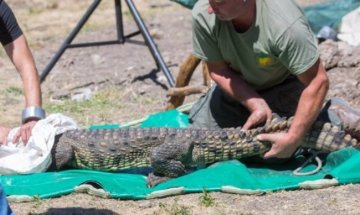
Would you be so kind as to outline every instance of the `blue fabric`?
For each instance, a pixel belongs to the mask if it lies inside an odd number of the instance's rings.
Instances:
[[[4,192],[2,187],[0,183],[0,215],[12,215],[14,214],[10,208],[6,198],[5,192]]]
[[[342,17],[350,12],[360,6],[360,0],[343,0],[339,1],[335,0],[330,1],[310,6],[304,8],[304,12],[314,33],[318,33],[321,28],[325,26],[328,26],[336,30],[341,22]]]

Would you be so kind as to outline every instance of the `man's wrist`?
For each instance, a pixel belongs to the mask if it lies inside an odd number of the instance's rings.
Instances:
[[[32,107],[26,107],[22,112],[22,124],[23,124],[30,120],[37,120],[44,119],[46,115],[44,109],[40,108],[42,107],[34,106],[30,106]]]
[[[301,142],[303,138],[303,135],[301,133],[297,132],[293,133],[295,132],[288,131],[287,136],[288,140],[297,146],[297,147],[300,146]]]

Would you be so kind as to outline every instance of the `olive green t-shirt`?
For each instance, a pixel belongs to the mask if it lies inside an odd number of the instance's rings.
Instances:
[[[218,61],[225,61],[231,68],[239,73],[254,89],[258,90],[265,89],[280,83],[286,79],[291,74],[298,75],[304,72],[314,65],[319,58],[319,54],[316,39],[309,26],[303,13],[302,9],[291,0],[256,0],[256,17],[251,27],[245,33],[238,33],[235,29],[230,21],[222,21],[216,18],[216,14],[208,14],[208,0],[199,0],[193,9],[192,13],[193,17],[193,49],[195,56],[203,60],[211,62]]]

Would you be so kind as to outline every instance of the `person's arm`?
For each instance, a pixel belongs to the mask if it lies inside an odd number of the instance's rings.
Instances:
[[[286,158],[291,156],[299,145],[300,141],[305,135],[308,130],[317,117],[321,109],[327,92],[329,88],[329,81],[325,70],[320,59],[312,66],[312,67],[302,74],[298,75],[298,79],[305,85],[305,88],[301,95],[292,125],[287,133],[265,134],[258,135],[258,139],[262,141],[268,141],[272,142],[272,148],[264,156],[265,160],[272,157],[282,158]]]
[[[265,100],[243,80],[240,75],[233,71],[225,62],[221,61],[215,62],[208,62],[206,63],[208,67],[211,77],[216,83],[223,91],[246,107],[251,113],[247,121],[243,126],[244,130],[248,129],[263,122],[270,120],[272,116],[272,112]]]
[[[28,46],[24,34],[11,43],[6,45],[5,48],[7,54],[15,66],[20,75],[23,82],[23,88],[25,96],[26,107],[33,106],[37,106],[41,107],[42,103],[41,94],[40,83],[38,74],[33,57]]]
[[[23,91],[25,96],[25,100],[26,108],[31,107],[37,107],[41,108],[42,104],[41,91],[39,78],[38,74],[33,57],[28,46],[24,35],[22,35],[16,39],[12,42],[4,46],[6,52],[9,57],[15,66],[21,77],[23,84]],[[15,142],[21,137],[24,142],[27,142],[31,134],[31,129],[35,124],[38,118],[30,118],[25,121],[17,135],[15,135],[14,142]]]

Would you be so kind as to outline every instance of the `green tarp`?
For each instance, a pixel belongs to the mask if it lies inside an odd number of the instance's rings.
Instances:
[[[326,155],[321,156],[324,161],[324,165],[319,173],[309,176],[296,176],[291,172],[304,162],[304,157],[298,157],[285,165],[271,165],[259,164],[245,165],[237,160],[220,162],[203,169],[195,170],[184,176],[165,182],[153,188],[146,188],[146,174],[134,173],[107,173],[94,171],[80,170],[69,170],[57,172],[50,172],[26,175],[0,176],[0,182],[4,187],[6,194],[21,200],[22,196],[46,198],[59,196],[75,192],[87,192],[106,197],[126,199],[139,199],[152,198],[185,193],[202,192],[204,189],[208,191],[219,191],[244,194],[249,194],[282,190],[287,190],[303,188],[315,188],[360,182],[360,154],[358,150],[351,148],[346,149]],[[184,126],[188,125],[187,116],[176,111],[170,111],[153,115],[143,122],[143,125],[152,126],[170,126],[175,127]],[[303,171],[309,171],[316,168],[313,164],[309,164]],[[144,173],[149,171],[149,169],[141,169]]]

